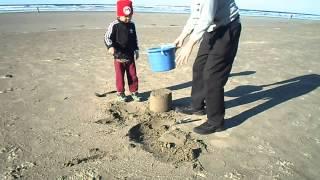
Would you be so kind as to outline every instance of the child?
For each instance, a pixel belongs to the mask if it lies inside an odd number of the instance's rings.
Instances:
[[[104,41],[109,53],[113,54],[114,58],[114,62],[116,77],[117,97],[119,101],[127,102],[129,100],[125,94],[124,74],[126,73],[127,77],[127,80],[131,94],[132,99],[136,101],[140,101],[141,100],[138,94],[138,79],[136,71],[135,61],[134,56],[135,55],[137,60],[139,57],[138,46],[135,25],[131,20],[133,12],[132,2],[129,0],[118,0],[117,3],[117,19],[110,24],[105,35]]]

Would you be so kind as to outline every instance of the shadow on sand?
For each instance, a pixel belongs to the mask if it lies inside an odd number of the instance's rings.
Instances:
[[[192,86],[192,81],[188,81],[190,82],[187,82],[180,84],[167,87],[166,88],[171,90],[172,91],[180,90],[183,89],[188,88]],[[186,98],[181,98],[173,101],[173,105],[174,107],[178,106],[182,106],[189,105],[191,101],[191,98],[189,97],[184,97]],[[256,73],[256,71],[242,71],[244,72],[232,73],[231,73],[229,77],[238,76],[250,75]],[[148,91],[140,93],[141,98],[142,96],[142,101],[147,101],[150,96],[151,91]]]
[[[240,86],[232,90],[225,93],[225,96],[238,97],[234,99],[226,102],[226,108],[231,108],[237,106],[254,102],[260,100],[267,100],[267,101],[241,113],[231,118],[226,120],[225,128],[231,128],[239,125],[250,118],[273,107],[274,107],[291,99],[301,96],[310,92],[316,89],[320,86],[320,75],[316,74],[309,74],[307,75],[299,76],[294,78],[270,84],[258,86]],[[273,86],[277,86],[271,89],[263,90],[263,88]]]
[[[300,76],[294,78],[270,84],[262,85],[258,86],[250,85],[239,86],[234,89],[229,91],[225,93],[225,96],[231,97],[235,97],[235,99],[226,102],[226,108],[230,108],[250,103],[261,100],[266,100],[266,102],[262,103],[231,118],[226,120],[225,125],[226,129],[232,128],[241,124],[245,121],[254,116],[269,109],[285,102],[291,99],[307,94],[312,91],[316,89],[320,86],[320,75],[316,74],[310,74],[306,75]],[[184,106],[189,105],[191,101],[191,97],[184,97],[173,101],[173,106]],[[191,82],[187,82],[178,85],[167,87],[169,89],[173,91],[186,88],[191,87]],[[247,72],[235,73],[229,76],[237,76],[254,74],[256,71],[245,71]],[[144,97],[149,97],[150,91],[144,93]],[[269,88],[265,90],[264,88]]]

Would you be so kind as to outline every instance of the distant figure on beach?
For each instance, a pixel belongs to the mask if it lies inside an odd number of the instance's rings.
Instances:
[[[131,93],[132,100],[139,101],[141,100],[138,93],[138,77],[137,77],[135,61],[139,58],[139,51],[136,31],[135,24],[131,21],[133,13],[133,9],[132,2],[128,0],[121,0],[117,2],[117,18],[115,21],[111,22],[105,34],[104,42],[108,49],[108,52],[114,56],[114,63],[116,80],[117,98],[120,101],[127,102],[128,98],[125,94],[125,87],[124,74],[126,73],[129,90]],[[136,56],[136,58],[133,57]]]
[[[187,63],[190,55],[195,44],[202,39],[200,45],[193,67],[193,74],[191,96],[191,102],[190,106],[184,107],[177,107],[175,111],[187,114],[203,115],[207,113],[207,121],[193,129],[197,134],[208,134],[224,130],[224,117],[225,113],[224,98],[224,87],[228,79],[237,50],[241,31],[241,25],[240,21],[239,10],[234,0],[192,0],[190,16],[184,27],[182,32],[174,42],[177,47],[182,47],[176,57],[177,66]],[[188,42],[183,45],[184,39],[190,35]]]

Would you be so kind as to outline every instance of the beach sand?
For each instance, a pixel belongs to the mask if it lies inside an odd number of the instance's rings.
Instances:
[[[179,35],[187,18],[187,14],[178,14],[134,13],[134,19],[138,33],[141,58],[136,62],[139,81],[139,90],[146,99],[142,102],[119,103],[115,101],[115,86],[113,62],[112,56],[107,54],[103,41],[105,28],[115,18],[114,13],[96,12],[59,12],[55,13],[20,13],[0,15],[0,175],[0,179],[100,179],[264,179],[319,179],[320,157],[320,90],[320,53],[320,21],[314,21],[255,17],[242,17],[243,29],[238,52],[230,78],[225,88],[226,110],[226,131],[205,136],[201,136],[192,132],[192,128],[204,121],[206,116],[190,116],[194,120],[202,120],[183,124],[174,124],[187,116],[171,111],[167,113],[157,114],[149,112],[147,98],[151,91],[160,88],[169,88],[172,92],[174,106],[187,105],[190,101],[192,66],[196,53],[195,48],[188,63],[171,71],[162,73],[153,73],[149,67],[146,49],[164,43],[171,43]],[[98,98],[95,93],[102,94]]]

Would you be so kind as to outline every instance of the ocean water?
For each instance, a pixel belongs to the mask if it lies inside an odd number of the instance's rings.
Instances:
[[[37,11],[43,12],[66,11],[115,11],[115,4],[27,4],[25,5],[0,5],[0,13],[26,12],[39,12]],[[264,11],[256,10],[240,9],[240,14],[244,16],[251,16],[272,17],[283,18],[292,19],[290,18],[297,19],[320,20],[320,15],[299,13],[282,12],[272,11]],[[189,13],[190,11],[189,6],[162,6],[164,5],[158,6],[142,6],[136,5],[134,10],[137,12],[141,12],[172,13]]]

